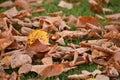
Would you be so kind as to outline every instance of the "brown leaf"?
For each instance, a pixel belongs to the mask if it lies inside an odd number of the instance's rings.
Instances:
[[[1,2],[0,7],[4,7],[2,8],[7,7],[11,7],[15,4],[11,1],[6,1],[2,3]]]
[[[26,0],[29,4],[33,5],[42,3],[43,0]]]
[[[93,59],[93,62],[99,65],[103,66],[107,66],[108,65],[108,61],[107,61],[103,59]]]
[[[10,75],[10,79],[8,80],[17,80],[17,74],[14,72]]]
[[[120,46],[119,40],[120,42],[119,36],[120,38],[120,33],[113,31],[111,31],[107,33],[104,35],[104,39],[105,38],[109,40],[115,44],[116,46]]]
[[[108,57],[109,55],[103,52],[99,51],[95,49],[93,49],[92,52],[92,57],[93,59],[96,58]]]
[[[114,68],[117,69],[118,72],[120,72],[120,60],[119,56],[120,58],[120,53],[118,52],[116,53],[110,58],[108,63],[110,64],[108,65],[113,65]]]
[[[88,0],[88,1],[91,5],[91,7],[90,7],[92,11],[101,12],[103,12],[102,7],[94,0]]]
[[[65,45],[64,39],[62,38],[63,37],[59,38],[56,42],[62,45]]]
[[[63,8],[72,9],[73,8],[73,4],[65,2],[66,1],[60,1],[58,5],[58,6]]]
[[[28,49],[32,51],[34,51],[38,53],[39,52],[46,52],[50,50],[49,43],[45,42],[41,40],[37,40],[39,39],[35,40],[35,42],[34,43],[30,45]]]
[[[104,20],[105,18],[102,16],[98,14],[95,14],[95,17],[98,19]]]
[[[6,75],[5,71],[4,70],[3,65],[2,67],[0,63],[0,77],[2,77]]]
[[[120,32],[120,26],[116,25],[106,25],[105,28],[106,29],[109,31],[111,31]]]
[[[2,15],[4,15],[10,18],[16,16],[18,13],[17,9],[15,8],[17,7],[12,7],[14,8],[11,8],[3,13]]]
[[[26,36],[30,35],[28,34],[30,33],[34,30],[33,29],[26,27],[22,27],[21,29],[21,33]]]
[[[3,32],[3,31],[7,31],[8,30],[7,19],[8,18],[0,18],[0,30]],[[2,36],[1,34],[0,36]],[[0,33],[1,33],[1,32],[0,31]],[[4,33],[2,33],[2,34],[3,34]]]
[[[32,65],[27,63],[27,64],[22,65],[19,69],[18,72],[20,74],[27,73],[31,71]]]
[[[116,53],[112,50],[108,48],[105,47],[95,46],[96,45],[92,46],[92,49],[95,49],[103,52],[109,55],[115,54]]]
[[[31,63],[32,62],[31,57],[26,54],[16,53],[12,55],[10,61],[12,69],[13,68],[19,67],[27,63]]]
[[[77,22],[77,18],[75,16],[71,15],[68,17],[68,24],[76,24]]]
[[[27,36],[13,36],[14,39],[18,42],[27,42],[28,38]]]
[[[65,30],[67,31],[57,32],[57,34],[58,34],[62,37],[75,38],[82,38],[82,37],[87,35],[89,33],[86,31],[69,31]]]
[[[96,0],[105,4],[108,4],[110,0]]]
[[[91,17],[84,16],[83,17],[79,17],[77,21],[77,27],[81,27],[86,28],[86,24],[88,24],[88,23],[98,27],[102,27],[101,26],[96,18],[89,16]]]
[[[25,0],[15,0],[14,5],[15,3],[15,6],[22,8],[27,10],[31,8],[30,7],[29,3]]]
[[[98,45],[99,46],[104,43],[107,42],[107,39],[101,39],[99,40],[92,40],[84,41],[80,42],[80,46],[83,47],[91,47],[93,45]]]
[[[55,64],[51,65],[40,65],[32,66],[32,70],[30,71],[33,71],[39,74],[44,78],[55,76],[56,76],[62,73],[64,70],[63,66],[60,64]]]
[[[37,8],[32,10],[32,13],[44,12],[46,10],[42,7],[37,7]]]
[[[107,76],[112,77],[118,77],[119,75],[119,74],[117,70],[118,69],[113,68],[115,67],[108,66],[106,70]]]
[[[96,78],[98,80],[110,80],[108,76],[102,75],[97,75]]]
[[[52,65],[53,63],[52,57],[46,57],[41,60],[44,65]]]
[[[106,8],[102,8],[104,14],[105,13],[113,13],[114,11],[112,9]]]
[[[109,19],[119,19],[120,17],[120,13],[117,13],[113,14],[104,16]]]
[[[75,80],[80,79],[84,79],[82,80],[86,79],[91,78],[91,74],[73,74],[75,75],[70,75],[69,74],[68,79],[73,79]]]
[[[3,50],[10,45],[13,41],[13,37],[11,33],[11,26],[9,30],[7,30],[7,33],[5,30],[6,34],[5,36],[4,34],[4,38],[1,38],[0,41],[0,51]]]

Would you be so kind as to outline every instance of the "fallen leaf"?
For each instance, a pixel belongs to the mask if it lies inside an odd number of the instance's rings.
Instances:
[[[3,65],[2,67],[0,63],[0,77],[2,77],[6,75],[5,71],[3,67]]]
[[[99,12],[103,12],[102,7],[94,0],[88,0],[88,1],[91,5],[90,9],[93,11]]]
[[[56,42],[62,45],[65,45],[64,39],[62,38],[63,37],[59,38]]]
[[[56,76],[62,73],[64,70],[63,66],[59,64],[55,64],[51,65],[38,65],[32,66],[32,70],[30,71],[33,71],[39,74],[44,78],[55,76]]]
[[[119,19],[120,17],[120,13],[117,13],[113,14],[104,16],[109,19]]]
[[[42,40],[46,42],[49,42],[49,37],[47,32],[40,30],[35,30],[32,32],[31,33],[29,36],[29,38],[28,42],[30,45],[34,43],[36,39],[38,39]]]
[[[112,77],[118,77],[119,75],[118,71],[113,67],[109,67],[105,70],[107,71],[107,76]]]
[[[2,3],[1,2],[0,7],[6,8],[4,7],[11,7],[15,4],[11,1],[6,1]]]
[[[17,80],[17,74],[14,72],[12,72],[11,76],[10,74],[10,79],[8,80]]]
[[[5,56],[4,59],[3,57],[1,61],[7,66],[11,65],[10,64],[10,60],[11,56]]]
[[[113,13],[114,11],[112,9],[106,8],[102,8],[104,14],[105,13]]]
[[[41,40],[36,39],[35,42],[28,47],[28,50],[38,52],[36,53],[41,52],[46,52],[50,50],[50,48],[49,44]]]
[[[99,19],[103,20],[106,19],[102,16],[98,14],[95,14],[95,17]]]
[[[6,11],[1,15],[3,15],[8,16],[6,17],[11,18],[17,15],[18,13],[17,9],[15,8],[17,7],[12,7],[14,8],[11,8]]]
[[[105,28],[106,29],[109,31],[111,31],[120,32],[120,26],[116,25],[106,25]]]
[[[23,65],[19,68],[18,73],[20,74],[27,73],[31,71],[32,65],[28,63]]]
[[[12,55],[10,61],[11,67],[14,68],[19,67],[27,63],[31,63],[32,62],[31,57],[26,54],[25,54],[16,53]]]
[[[64,31],[55,33],[58,34],[62,37],[75,38],[82,38],[82,37],[87,35],[89,33],[86,31],[66,31],[68,30]]]
[[[53,63],[52,57],[46,57],[41,60],[44,65],[52,65]]]
[[[15,0],[14,5],[15,3],[15,6],[28,10],[30,9],[30,7],[29,3],[25,0]]]
[[[96,0],[105,4],[107,4],[111,1],[109,0]]]
[[[98,27],[102,27],[101,26],[96,18],[89,16],[91,17],[84,16],[83,17],[79,17],[77,21],[77,24],[76,24],[78,28],[81,27],[86,28],[86,24],[88,24],[88,23]]]
[[[91,77],[90,73],[89,75],[87,74],[73,74],[75,75],[70,75],[69,74],[68,79],[76,79],[74,80],[81,79],[87,79]]]
[[[66,1],[60,1],[58,5],[58,6],[63,8],[72,9],[73,8],[73,4],[65,2]]]
[[[102,75],[97,75],[96,78],[98,80],[110,80],[108,76]]]

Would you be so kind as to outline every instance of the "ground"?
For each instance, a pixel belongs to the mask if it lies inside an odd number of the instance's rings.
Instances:
[[[48,15],[46,14],[58,11],[63,11],[65,15],[66,14],[67,16],[72,15],[73,15],[77,17],[82,16],[93,16],[96,14],[90,10],[90,6],[87,0],[81,0],[80,4],[78,7],[77,3],[72,3],[74,4],[74,8],[73,8],[70,10],[63,8],[61,8],[57,6],[60,0],[54,0],[54,3],[50,4],[46,4],[44,3],[48,0],[44,0],[43,4],[40,4],[33,7],[40,6],[44,7],[46,11],[41,13],[36,13],[32,15],[33,17],[37,16]],[[46,80],[55,80],[59,77],[60,80],[67,80],[67,75],[80,73],[81,70],[85,70],[92,71],[96,69],[97,67],[97,65],[95,64],[90,65],[92,64],[88,65],[81,65],[77,67],[79,68],[71,70],[66,73],[62,73],[62,74],[56,77],[47,78]],[[113,9],[115,13],[116,13],[120,12],[120,0],[110,0],[110,4],[106,5],[102,5],[108,8]],[[31,72],[31,73],[25,75],[20,79],[23,80],[41,80],[41,77],[35,73]],[[74,41],[69,41],[67,42],[72,42],[77,44],[78,43],[82,40],[76,40],[75,39],[75,43]],[[17,70],[16,68],[15,70],[9,69],[11,70],[6,70],[6,72],[10,73]],[[0,13],[3,12],[9,8],[1,8],[0,11]],[[101,21],[99,22],[103,25],[107,24],[103,21]],[[75,29],[76,28],[72,25],[69,25],[71,26],[74,31]],[[6,0],[0,0],[0,4],[1,3]],[[103,16],[107,14],[99,14]],[[83,40],[85,39],[81,39]]]

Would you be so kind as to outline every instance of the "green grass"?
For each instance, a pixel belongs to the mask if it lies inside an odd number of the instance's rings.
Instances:
[[[69,10],[64,8],[61,8],[57,6],[60,0],[54,0],[54,3],[50,4],[46,4],[44,3],[48,0],[44,0],[43,4],[40,4],[33,7],[41,6],[44,7],[46,11],[41,13],[36,13],[32,14],[33,17],[37,16],[41,16],[46,15],[49,13],[52,13],[58,11],[64,11],[62,12],[68,16],[71,15],[77,16],[75,17],[84,16],[94,16],[95,13],[91,11],[89,7],[90,7],[90,6],[87,0],[81,0],[80,5],[76,5],[76,3],[74,3],[74,5],[73,9]],[[79,74],[81,71],[82,70],[94,71],[97,67],[97,65],[95,64],[91,64],[93,65],[79,65],[78,68],[71,70],[65,73],[62,73],[61,75],[54,77],[48,78],[45,80],[57,80],[55,79],[59,77],[60,79],[61,80],[67,80],[67,76],[71,74]],[[110,0],[110,4],[106,5],[103,5],[103,6],[114,10],[114,13],[116,13],[120,12],[120,0]],[[25,73],[21,79],[22,80],[42,80],[40,76],[33,72],[29,72],[31,73],[26,74]],[[66,39],[66,43],[73,43],[77,44],[81,41],[85,39],[79,40],[81,39],[76,39],[78,40],[71,40],[67,41]],[[9,8],[0,8],[0,13],[1,13],[7,10]],[[11,74],[12,72],[17,70],[18,69],[13,70],[9,69],[11,70],[6,70],[6,72]],[[70,25],[72,29],[72,30],[76,30],[75,26],[74,25]],[[101,21],[99,22],[103,25],[107,24],[103,21]],[[0,0],[0,4],[1,3],[6,0]],[[103,16],[107,14],[99,14]]]

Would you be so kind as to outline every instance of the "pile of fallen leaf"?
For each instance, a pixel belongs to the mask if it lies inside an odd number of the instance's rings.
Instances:
[[[7,1],[0,4],[0,7],[4,8],[5,7],[10,7],[10,9],[0,14],[0,69],[0,80],[20,80],[21,76],[30,72],[35,72],[44,78],[55,76],[59,75],[72,69],[76,69],[78,65],[85,64],[97,64],[101,67],[104,67],[104,71],[101,71],[97,69],[93,72],[89,72],[85,70],[82,71],[81,74],[68,75],[68,79],[75,79],[81,80],[79,79],[88,80],[109,80],[111,79],[118,80],[120,69],[120,25],[119,27],[120,21],[120,13],[108,15],[104,16],[104,17],[97,14],[95,16],[81,16],[77,18],[73,15],[67,16],[66,17],[62,11],[48,14],[47,16],[31,17],[32,13],[41,12],[45,11],[45,9],[41,7],[34,8],[31,6],[42,2],[42,0],[15,0],[14,2],[10,1]],[[101,4],[105,4],[105,5],[109,4],[109,0],[88,0],[91,6],[90,9],[93,11],[100,13],[113,13],[113,10],[107,8],[103,8]],[[73,6],[73,4],[69,3],[70,0],[67,0],[68,2],[63,1],[58,4],[58,6],[65,8],[71,9]],[[65,39],[70,40],[77,39],[81,39],[85,37],[88,39],[83,41],[78,44],[68,43],[65,42]],[[13,68],[18,68],[18,73],[14,72],[11,74],[7,74],[4,69],[11,69],[9,68],[15,69]],[[103,26],[99,23],[98,19],[101,19],[109,23],[110,25]],[[71,29],[70,24],[72,24],[76,26],[76,30],[74,31]],[[62,60],[57,62],[52,59],[60,59]],[[15,29],[16,24],[19,28],[20,29]],[[92,36],[95,40],[89,40]],[[34,65],[31,63],[42,63]],[[22,8],[19,12],[17,8]],[[79,0],[74,0],[79,3]],[[52,0],[49,1],[52,2]]]

